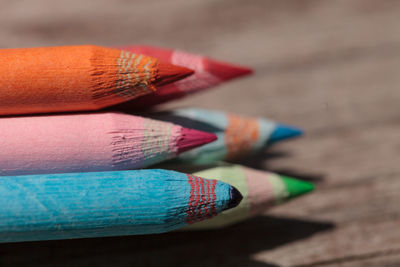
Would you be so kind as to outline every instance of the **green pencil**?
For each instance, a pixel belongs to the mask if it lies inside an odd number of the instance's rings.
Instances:
[[[238,189],[244,198],[239,205],[232,209],[224,211],[217,216],[208,220],[199,222],[184,228],[184,230],[197,230],[222,228],[247,219],[260,214],[271,207],[310,192],[314,190],[314,186],[312,183],[277,174],[269,172],[257,170],[238,165],[233,165],[224,163],[211,167],[207,167],[203,170],[192,173],[200,177],[216,179],[228,183]],[[190,172],[190,167],[183,167],[184,170]],[[180,166],[174,166],[176,169]]]

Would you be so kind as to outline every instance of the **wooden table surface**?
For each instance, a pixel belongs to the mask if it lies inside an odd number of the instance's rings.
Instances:
[[[245,163],[256,168],[277,171],[317,182],[317,191],[300,199],[272,209],[263,216],[223,230],[197,233],[176,233],[148,236],[7,244],[0,245],[0,266],[48,265],[69,266],[252,266],[256,267],[281,266],[400,266],[400,166],[398,156],[400,152],[400,19],[400,1],[346,0],[317,1],[313,0],[229,0],[215,0],[79,1],[74,0],[56,1],[51,0],[23,1],[1,0],[0,5],[0,48],[78,44],[119,45],[139,43],[178,48],[253,67],[257,71],[254,76],[228,84],[169,106],[193,105],[265,117],[302,127],[308,133],[303,138],[276,145],[258,157],[249,160]]]

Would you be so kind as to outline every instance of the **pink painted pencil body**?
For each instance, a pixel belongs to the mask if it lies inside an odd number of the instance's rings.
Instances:
[[[145,167],[175,157],[179,153],[212,141],[217,138],[207,133],[180,127],[180,126],[136,116],[110,112],[106,113],[71,115],[4,118],[0,119],[0,175],[17,175],[43,173],[58,173],[114,170],[135,169]]]

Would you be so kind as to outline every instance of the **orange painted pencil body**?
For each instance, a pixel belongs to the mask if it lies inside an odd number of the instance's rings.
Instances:
[[[155,91],[155,85],[168,83],[185,77],[191,74],[191,70],[163,63],[154,58],[113,49],[94,46],[71,46],[67,47],[32,48],[24,49],[6,49],[0,50],[0,115],[73,111],[94,110],[124,102],[145,94]]]

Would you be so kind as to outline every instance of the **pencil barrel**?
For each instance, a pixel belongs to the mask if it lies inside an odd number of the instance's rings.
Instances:
[[[235,160],[241,157],[256,153],[266,147],[271,135],[275,129],[277,124],[272,121],[256,118],[249,118],[227,113],[196,108],[182,108],[154,115],[154,118],[164,121],[176,123],[188,127],[216,134],[218,138],[216,142],[211,143],[180,155],[178,160],[182,162],[196,164],[207,164],[223,160]]]
[[[8,242],[75,238],[146,234],[168,232],[194,222],[212,217],[238,202],[237,196],[231,193],[236,189],[227,184],[181,173],[163,170],[143,170],[139,171],[101,172],[90,173],[11,176],[0,178],[0,242]],[[210,184],[210,191],[204,186]]]
[[[75,46],[17,49],[0,49],[0,115],[56,112],[65,111],[94,110],[126,101],[151,92],[155,90],[153,86],[157,73],[157,59],[118,50],[87,45],[89,46]]]
[[[56,173],[121,170],[142,168],[175,157],[178,153],[179,148],[177,143],[180,138],[182,127],[169,123],[149,119],[142,117],[118,113],[108,112],[110,113],[82,114],[51,116],[43,116],[0,118],[0,175],[21,175],[45,173]]]

